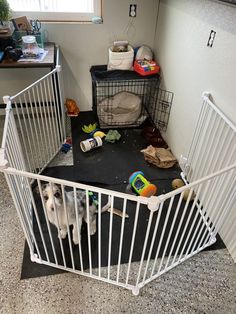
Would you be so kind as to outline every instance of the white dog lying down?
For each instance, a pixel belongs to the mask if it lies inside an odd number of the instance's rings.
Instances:
[[[87,217],[86,204],[86,192],[78,189],[76,191],[78,215],[78,225],[77,225],[75,209],[74,192],[72,191],[68,192],[64,190],[65,206],[67,210],[67,215],[64,207],[63,198],[63,194],[60,185],[55,184],[49,185],[48,183],[42,185],[42,193],[45,201],[45,205],[49,222],[59,227],[58,234],[63,240],[67,235],[67,218],[68,220],[68,225],[73,225],[72,235],[74,244],[78,244],[80,241],[79,237],[80,237],[82,221],[84,219],[87,224],[89,220],[89,227],[90,235],[96,234],[96,213],[98,212],[96,204],[93,199],[89,196],[89,217]],[[101,212],[109,211],[111,206],[111,198],[109,195],[107,204],[101,208]],[[122,216],[122,212],[114,208],[113,213],[117,215]]]

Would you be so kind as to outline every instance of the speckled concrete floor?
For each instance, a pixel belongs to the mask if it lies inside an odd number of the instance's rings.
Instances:
[[[204,252],[197,255],[143,288],[137,297],[133,296],[131,292],[114,286],[70,273],[24,280],[20,280],[22,257],[24,246],[24,238],[3,174],[0,172],[0,257],[1,263],[0,268],[0,313],[9,314],[18,313],[26,314],[35,313],[39,314],[44,313],[87,313],[165,313],[215,313],[224,314],[236,313],[236,266],[226,249],[221,250]]]

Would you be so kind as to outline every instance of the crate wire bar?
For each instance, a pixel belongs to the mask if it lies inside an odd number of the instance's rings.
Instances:
[[[236,167],[235,162],[232,158],[234,151],[230,152],[225,164],[221,160],[217,168],[208,168],[209,173],[202,173],[185,186],[165,194],[148,198],[118,192],[87,185],[54,178],[42,175],[42,171],[58,152],[65,135],[63,106],[59,100],[61,96],[55,94],[53,75],[58,74],[58,67],[49,74],[15,96],[3,98],[7,104],[3,139],[0,154],[0,168],[4,173],[21,223],[30,251],[31,260],[36,262],[72,272],[129,289],[136,295],[143,286],[212,244],[216,241],[216,236],[229,212],[236,202]],[[82,246],[81,234],[77,231],[78,244],[74,245],[74,238],[75,234],[70,232],[66,196],[67,191],[72,191],[75,201],[77,191],[83,191],[86,196],[86,211],[89,211],[89,193],[92,192],[97,195],[98,204],[97,225],[97,243],[90,235],[91,226],[89,220],[87,225],[86,246]],[[63,208],[66,215],[67,249],[59,231],[58,208],[54,201],[56,217],[56,226],[52,225],[49,220],[45,201],[43,195],[42,186],[45,182],[49,183],[51,191],[54,184],[59,184],[62,194]],[[207,122],[211,131],[216,135],[218,126],[225,123],[225,118],[211,104],[208,96],[204,96],[203,108],[204,120],[201,114],[196,131],[198,138],[205,137],[206,131],[202,126],[202,121]],[[227,150],[235,140],[235,126],[227,123],[228,128],[224,134],[224,146]],[[103,215],[109,215],[107,244],[104,252],[102,232],[105,227],[103,222]],[[143,216],[145,212],[148,218],[145,227],[142,231],[144,237],[141,241],[138,235],[140,223]],[[211,159],[207,150],[207,146],[203,149],[201,144],[201,148],[197,154],[199,160],[204,160],[204,155]],[[109,213],[102,213],[101,209],[106,200],[110,199],[111,208]],[[76,221],[77,230],[80,230],[77,202],[74,201],[74,214]],[[194,175],[194,169],[200,168],[197,162],[193,162],[187,167]],[[114,216],[114,208],[121,208],[122,216],[117,220]],[[96,268],[93,260],[94,244],[98,251]],[[128,245],[128,260],[123,262],[124,247]],[[134,259],[137,247],[141,245],[141,253],[139,258]],[[125,237],[127,228],[132,232],[129,240]],[[124,217],[126,213],[133,214],[133,220]],[[38,185],[39,195],[35,195],[34,185]],[[190,191],[186,201],[183,196],[186,190]],[[105,252],[107,257],[106,266],[102,264]],[[196,143],[195,138],[192,147],[196,152]],[[118,253],[114,264],[114,253],[116,249]],[[216,123],[211,126],[212,114]],[[118,236],[114,233],[117,227],[119,231]]]
[[[157,92],[157,96],[156,96],[154,91],[150,92],[150,97],[154,98],[154,100],[149,102],[150,105],[146,104],[145,108],[147,108],[149,118],[158,129],[164,132],[167,130],[171,108],[171,107],[173,100],[173,93],[159,88]]]

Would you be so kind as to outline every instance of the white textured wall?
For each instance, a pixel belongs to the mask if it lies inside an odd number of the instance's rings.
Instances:
[[[161,0],[155,42],[155,48],[156,56],[160,63],[163,75],[163,86],[167,89],[174,92],[174,98],[169,125],[166,135],[170,146],[178,158],[182,153],[187,154],[197,120],[202,100],[201,97],[202,92],[206,90],[210,92],[213,96],[214,101],[231,120],[236,124],[236,81],[235,77],[236,69],[236,8],[211,1],[203,0]],[[236,240],[236,208],[230,215],[222,230],[221,234],[229,250],[236,261],[236,250],[235,246]],[[206,46],[210,30],[216,31],[216,36],[212,49]]]

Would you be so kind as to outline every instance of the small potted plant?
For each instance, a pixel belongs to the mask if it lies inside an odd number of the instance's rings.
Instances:
[[[9,32],[10,30],[9,25],[9,21],[11,18],[11,10],[9,4],[7,0],[0,0],[0,34],[5,34]]]

